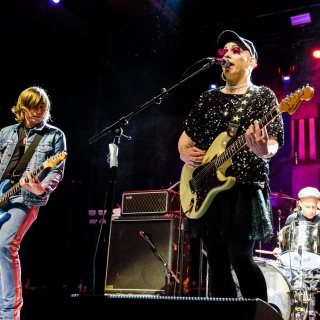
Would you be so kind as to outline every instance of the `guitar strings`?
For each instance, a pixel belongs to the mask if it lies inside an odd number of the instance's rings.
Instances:
[[[237,140],[215,159],[209,163],[191,179],[193,185],[197,191],[199,185],[206,179],[213,170],[216,171],[224,163],[237,153],[240,149],[246,145],[245,138],[245,134],[243,134]],[[273,119],[281,113],[278,109],[278,104],[264,116],[260,121],[260,122],[263,127],[270,123]],[[231,149],[236,145],[236,152],[231,152]],[[271,117],[270,121],[267,119]],[[273,113],[274,112],[277,114],[273,115]]]

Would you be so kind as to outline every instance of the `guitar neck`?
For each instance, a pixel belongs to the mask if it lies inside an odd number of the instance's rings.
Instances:
[[[44,170],[44,164],[41,165],[36,169],[32,172],[30,173],[32,178]]]
[[[246,141],[245,134],[243,134],[233,143],[220,155],[215,159],[215,164],[217,168],[219,167],[229,159],[231,158],[237,153],[246,145]],[[261,129],[268,124],[281,113],[279,110],[278,105],[274,107],[259,121],[260,129]]]

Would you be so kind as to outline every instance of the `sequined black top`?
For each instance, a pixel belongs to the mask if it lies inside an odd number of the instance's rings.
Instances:
[[[245,145],[232,157],[232,165],[226,170],[226,176],[232,176],[236,178],[236,184],[229,190],[220,192],[215,198],[206,214],[199,219],[189,219],[191,234],[200,235],[207,230],[209,225],[215,229],[222,238],[227,237],[231,234],[235,236],[244,236],[250,239],[267,239],[273,237],[273,229],[272,212],[269,197],[270,192],[268,175],[270,159],[263,159],[257,156]],[[220,133],[227,131],[228,124],[244,95],[227,94],[221,93],[221,87],[203,93],[188,116],[184,123],[184,130],[191,139],[195,146],[203,150],[207,150]],[[228,142],[227,148],[238,139],[255,120],[259,120],[278,104],[277,98],[272,90],[264,86],[256,88],[256,92],[244,111],[236,136]],[[280,148],[284,142],[284,134],[283,121],[281,113],[266,126],[269,137],[276,137]]]

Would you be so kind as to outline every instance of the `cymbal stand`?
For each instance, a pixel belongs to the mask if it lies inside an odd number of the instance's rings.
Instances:
[[[308,288],[306,279],[307,277],[307,272],[303,270],[302,265],[302,248],[300,245],[298,248],[298,253],[300,257],[299,275],[297,278],[299,281],[297,286],[294,286],[294,319],[312,320],[316,320],[315,301],[315,295],[317,292],[316,288],[318,281],[315,282],[311,280]]]
[[[281,251],[280,239],[281,223],[282,215],[281,217],[282,211],[280,208],[277,212],[278,212],[278,230],[277,235],[278,243],[278,247]]]
[[[309,276],[311,280],[310,281],[306,281],[305,279],[305,284],[308,284],[307,288],[308,296],[307,300],[308,302],[308,309],[307,307],[308,312],[307,315],[309,316],[309,320],[316,320],[317,318],[317,312],[315,309],[316,304],[316,300],[315,296],[318,292],[317,287],[318,284],[320,279],[319,280],[319,276],[316,280],[313,275]],[[312,270],[308,273],[313,272],[313,270]]]
[[[293,271],[292,262],[291,252],[292,252],[291,244],[292,242],[291,238],[292,234],[294,231],[295,225],[295,221],[291,222],[289,229],[290,227],[289,237],[287,241],[289,242],[289,248],[288,252],[289,256],[289,261],[290,275],[290,279],[291,285],[294,285],[296,279],[295,279]],[[301,270],[302,257],[302,253],[301,251],[300,258],[300,268],[299,275]]]
[[[317,316],[317,313],[315,309],[316,301],[315,294],[317,294],[317,289],[315,288],[310,288],[310,293],[308,299],[308,310],[309,320],[316,320]]]

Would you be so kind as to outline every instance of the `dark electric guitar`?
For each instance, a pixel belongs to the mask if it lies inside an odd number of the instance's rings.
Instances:
[[[225,173],[227,169],[232,163],[232,157],[243,148],[246,144],[245,134],[242,135],[226,149],[227,144],[231,138],[228,136],[227,132],[222,132],[213,142],[207,151],[202,163],[198,168],[191,168],[185,164],[182,169],[180,181],[180,198],[183,211],[188,218],[197,219],[203,216],[217,194],[222,191],[230,189],[236,183],[236,178],[231,176],[226,177]],[[282,112],[288,112],[290,115],[294,113],[302,101],[311,99],[314,92],[313,88],[306,86],[289,95],[285,98],[276,106],[271,109],[260,121],[260,128],[264,127],[274,119]]]
[[[7,179],[0,183],[0,226],[6,221],[10,219],[10,213],[4,211],[6,204],[10,197],[20,191],[21,187],[20,182],[17,183],[12,186],[12,185],[9,179]],[[58,163],[66,158],[67,154],[63,150],[63,152],[49,158],[44,162],[35,170],[31,173],[32,178],[33,177],[41,172],[45,169],[49,167],[53,167],[57,165]]]

